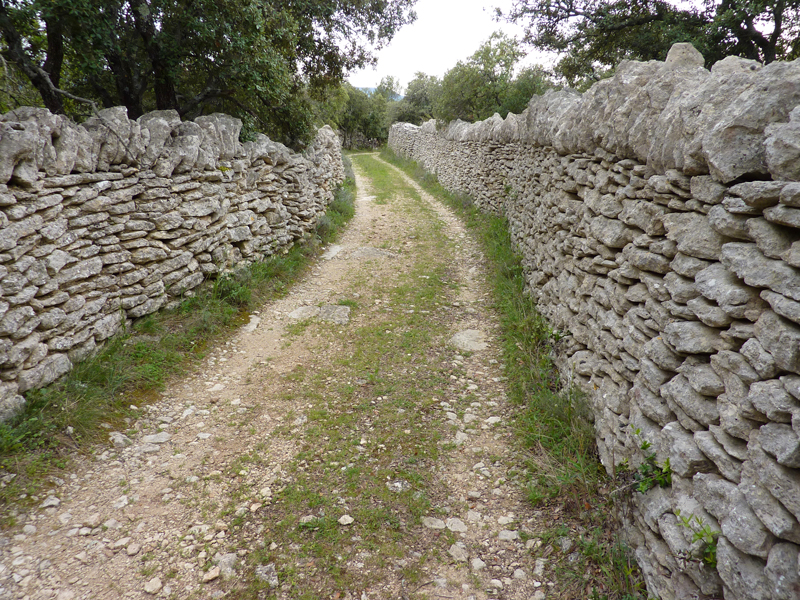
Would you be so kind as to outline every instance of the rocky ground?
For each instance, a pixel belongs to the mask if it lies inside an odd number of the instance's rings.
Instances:
[[[357,156],[358,192],[356,216],[337,245],[329,248],[309,275],[284,298],[261,308],[234,336],[211,351],[198,371],[172,384],[153,402],[141,402],[140,418],[125,431],[110,431],[109,443],[76,460],[68,476],[56,481],[49,498],[18,516],[16,529],[0,533],[0,597],[12,599],[143,598],[388,598],[537,599],[562,596],[550,560],[537,551],[540,532],[552,528],[553,514],[534,510],[523,497],[524,459],[517,454],[513,428],[516,408],[507,403],[494,315],[478,246],[458,220],[403,175],[370,156]],[[395,192],[386,194],[358,168],[369,163],[390,173]]]

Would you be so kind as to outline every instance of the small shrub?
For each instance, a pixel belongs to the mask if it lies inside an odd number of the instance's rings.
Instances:
[[[692,539],[692,543],[701,542],[699,551],[697,557],[691,557],[712,568],[716,568],[717,562],[717,544],[718,538],[721,532],[714,530],[699,517],[693,514],[686,516],[682,515],[680,510],[676,508],[675,513],[680,525],[689,529],[693,532]]]
[[[663,464],[658,464],[655,452],[650,452],[645,455],[645,459],[639,466],[634,476],[634,480],[636,484],[636,488],[639,493],[644,493],[657,486],[663,488],[671,486],[672,482],[672,473],[669,458],[666,458]],[[651,443],[646,440],[642,440],[640,447],[645,452],[651,448]],[[640,429],[635,429],[634,434],[640,437]]]

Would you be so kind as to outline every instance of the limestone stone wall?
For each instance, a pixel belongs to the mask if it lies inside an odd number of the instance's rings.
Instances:
[[[255,142],[239,143],[240,120],[219,113],[183,123],[174,111],[152,112],[132,122],[123,107],[104,110],[79,126],[44,109],[22,108],[0,116],[0,422],[23,404],[22,392],[53,382],[131,319],[149,314],[189,293],[207,277],[285,249],[314,229],[344,174],[338,137],[328,126],[320,130],[313,144],[300,155],[260,134]]]
[[[800,598],[800,125],[800,61],[767,65],[730,57],[707,71],[699,54],[690,45],[676,45],[665,62],[622,62],[613,78],[597,83],[583,95],[565,90],[532,99],[526,112],[470,125],[456,121],[440,132],[432,121],[420,127],[397,125],[390,131],[389,146],[435,173],[447,188],[472,195],[483,209],[504,214],[523,258],[529,290],[554,327],[568,334],[557,348],[562,375],[587,391],[594,414],[599,452],[608,471],[626,461],[633,469],[644,460],[643,440],[651,443],[660,465],[669,459],[673,474],[672,487],[631,494],[625,519],[627,535],[652,593],[663,600],[675,598],[778,599]],[[719,532],[716,570],[697,561],[692,531],[676,514]]]

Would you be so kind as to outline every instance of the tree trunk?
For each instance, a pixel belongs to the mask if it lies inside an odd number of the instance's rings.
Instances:
[[[5,2],[0,0],[0,30],[8,47],[5,52],[6,56],[25,74],[39,93],[45,106],[54,114],[64,114],[63,97],[56,91],[56,86],[47,71],[35,63],[25,52],[22,45],[22,39],[7,11]],[[60,76],[60,70],[61,60],[54,57],[49,66]],[[48,28],[48,50],[51,46],[50,35],[51,31]],[[57,49],[60,45],[60,39],[57,43],[54,38],[53,43]],[[51,59],[48,55],[46,67]],[[56,31],[52,30],[54,37],[56,36]],[[60,27],[57,35],[60,37]]]
[[[129,119],[136,119],[144,113],[140,94],[138,88],[135,83],[131,64],[115,52],[110,52],[106,54],[106,59],[110,67],[113,74],[118,96],[127,109]]]
[[[153,70],[156,105],[159,110],[175,109],[179,108],[175,87],[168,63],[156,38],[156,31],[152,16],[149,12],[149,6],[142,0],[131,0],[130,2],[136,29],[143,41]]]
[[[56,17],[49,17],[45,22],[48,46],[46,59],[43,65],[43,69],[48,75],[54,87],[59,89],[60,85],[60,79],[63,62],[64,51],[63,38],[63,25],[60,19]]]

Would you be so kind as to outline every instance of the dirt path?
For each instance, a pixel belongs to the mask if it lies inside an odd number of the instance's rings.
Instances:
[[[75,466],[41,506],[19,517],[19,527],[0,536],[0,598],[38,599],[187,598],[475,598],[541,599],[556,594],[545,559],[532,559],[536,532],[550,525],[523,500],[520,484],[524,459],[513,454],[512,409],[506,401],[497,341],[497,321],[491,312],[480,250],[457,219],[399,172],[370,156],[354,157],[358,175],[357,213],[341,240],[285,298],[264,307],[227,342],[211,352],[198,372],[169,386],[159,400],[141,409],[141,418]],[[389,170],[396,192],[387,197],[362,174],[361,164]],[[473,350],[458,349],[452,336],[467,331]]]

